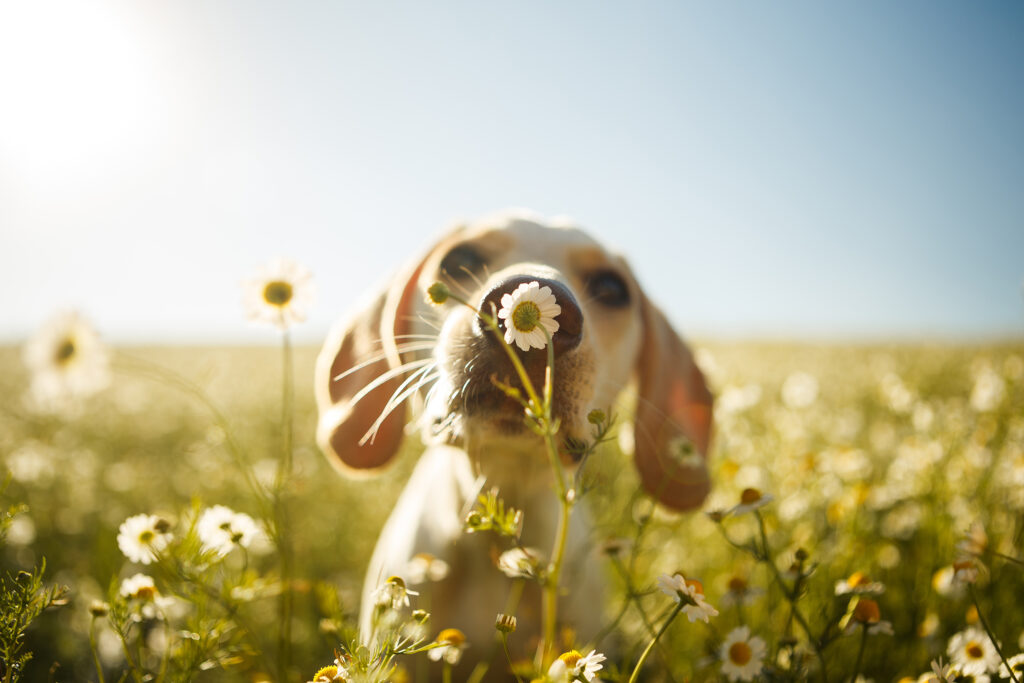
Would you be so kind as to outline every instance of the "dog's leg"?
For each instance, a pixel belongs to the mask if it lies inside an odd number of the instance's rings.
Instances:
[[[479,485],[474,478],[468,457],[462,450],[448,446],[435,446],[427,449],[421,457],[382,531],[372,555],[364,583],[360,619],[360,631],[362,639],[368,639],[371,630],[374,607],[374,591],[390,576],[404,577],[413,556],[418,553],[428,553],[447,561],[452,545],[463,533],[462,513],[467,503],[477,495]]]

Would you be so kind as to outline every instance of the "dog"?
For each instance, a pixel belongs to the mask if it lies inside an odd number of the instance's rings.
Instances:
[[[407,576],[413,557],[439,558],[449,570],[442,580],[430,586],[431,623],[437,629],[455,627],[467,635],[467,659],[482,659],[495,640],[495,615],[506,611],[510,582],[495,566],[496,539],[490,534],[465,534],[464,518],[480,491],[496,487],[505,503],[526,512],[520,545],[550,553],[559,511],[551,465],[539,437],[525,426],[523,407],[496,387],[495,379],[521,387],[506,353],[472,308],[450,301],[437,307],[424,295],[431,283],[440,282],[480,310],[497,310],[502,295],[525,283],[549,288],[560,307],[554,336],[553,405],[562,444],[593,438],[588,415],[595,408],[607,410],[633,381],[638,395],[633,424],[633,459],[643,488],[666,507],[681,511],[699,507],[711,487],[706,462],[711,434],[713,399],[692,354],[659,309],[647,298],[624,259],[611,253],[577,226],[514,210],[455,227],[393,279],[360,310],[334,327],[317,359],[318,443],[346,476],[372,475],[388,465],[405,437],[410,412],[419,413],[415,423],[426,447],[381,533],[366,573],[360,622],[364,638],[371,627],[376,591],[388,576]],[[594,636],[602,623],[604,570],[597,560],[586,506],[576,505],[571,519],[564,577],[572,577],[572,589],[559,599],[559,620],[574,627],[581,644]],[[540,632],[539,588],[530,581],[518,604],[516,637],[524,653]],[[535,387],[543,387],[547,349],[516,349]],[[567,468],[575,467],[569,448],[559,455]],[[690,456],[682,456],[681,444],[691,444]]]

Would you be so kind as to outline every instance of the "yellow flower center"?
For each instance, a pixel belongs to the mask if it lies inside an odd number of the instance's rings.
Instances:
[[[864,574],[860,572],[855,572],[847,580],[848,585],[852,587],[858,587],[866,585],[870,583],[869,578]]]
[[[758,502],[762,497],[761,492],[755,488],[747,488],[742,491],[740,498],[742,504],[750,504]]]
[[[984,650],[978,642],[974,641],[970,641],[965,648],[967,655],[972,659],[981,659],[984,655]]]
[[[155,587],[151,586],[142,586],[136,590],[132,597],[140,600],[149,601],[155,599],[157,592]]]
[[[686,579],[685,582],[686,586],[696,589],[696,592],[702,595],[704,594],[704,589],[702,584],[699,580],[691,579]]]
[[[437,638],[437,642],[446,644],[452,646],[458,647],[464,644],[466,640],[464,633],[458,629],[452,628],[441,630]]]
[[[73,358],[76,352],[76,346],[72,338],[65,338],[57,348],[54,354],[54,360],[59,365],[65,365]]]
[[[317,671],[313,678],[314,683],[321,681],[334,681],[338,674],[337,666],[330,665],[322,668]]]
[[[148,529],[142,531],[139,535],[139,541],[143,544],[149,545],[154,539],[155,534],[152,530]]]
[[[387,583],[391,584],[403,590],[407,589],[404,580],[400,577],[396,576],[392,576],[387,579]]]
[[[740,641],[732,644],[729,649],[728,654],[730,661],[741,666],[746,664],[752,659],[752,649],[745,641]]]
[[[559,656],[559,660],[563,662],[569,670],[574,669],[582,657],[581,653],[575,650],[571,650]]]
[[[537,304],[532,301],[523,301],[516,306],[510,318],[517,331],[524,332],[530,332],[538,325],[541,319],[541,313]]]
[[[728,591],[735,593],[742,593],[746,591],[748,585],[746,580],[738,576],[734,576],[728,580]]]
[[[263,292],[264,300],[268,303],[275,306],[282,307],[288,304],[291,300],[293,296],[293,288],[290,283],[278,280],[272,281],[266,284]]]
[[[880,610],[878,604],[873,600],[864,599],[858,602],[853,611],[853,617],[859,622],[867,624],[870,623],[876,623],[880,621]]]

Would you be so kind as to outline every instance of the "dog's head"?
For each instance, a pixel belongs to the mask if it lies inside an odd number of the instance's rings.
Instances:
[[[486,451],[510,444],[536,439],[525,427],[522,407],[495,386],[495,379],[517,386],[515,371],[497,340],[471,308],[452,302],[439,307],[428,304],[424,294],[432,282],[439,281],[486,313],[501,307],[501,297],[527,282],[550,288],[562,311],[556,317],[560,329],[554,334],[553,403],[563,442],[581,441],[591,436],[587,416],[593,408],[607,410],[635,376],[638,397],[633,427],[634,459],[644,487],[661,502],[678,510],[700,505],[710,487],[705,461],[711,432],[712,398],[690,352],[663,315],[645,296],[626,263],[576,227],[547,224],[521,214],[505,214],[453,230],[351,319],[341,322],[331,333],[317,361],[316,389],[320,415],[318,438],[321,446],[346,473],[373,471],[385,465],[398,450],[407,424],[406,400],[421,401],[421,424],[425,439],[461,445],[474,455],[486,475]],[[516,349],[534,384],[542,387],[547,349]]]

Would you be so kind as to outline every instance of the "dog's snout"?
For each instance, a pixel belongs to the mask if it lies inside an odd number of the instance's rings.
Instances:
[[[482,298],[479,311],[496,312],[502,308],[502,296],[513,293],[520,285],[536,282],[541,288],[548,287],[561,310],[555,318],[559,325],[558,330],[552,336],[553,347],[556,354],[566,353],[577,347],[581,341],[583,328],[583,314],[575,297],[567,286],[555,280],[533,276],[521,275],[508,278],[495,286]],[[507,321],[502,321],[500,325],[511,324]],[[479,327],[482,331],[485,327],[480,323]]]

